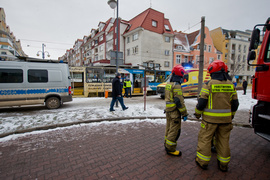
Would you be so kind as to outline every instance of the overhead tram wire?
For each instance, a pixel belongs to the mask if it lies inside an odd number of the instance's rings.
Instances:
[[[187,32],[185,31],[189,30],[194,27],[201,23],[201,21],[192,26],[188,28],[188,29],[182,32]]]
[[[40,42],[46,43],[57,44],[69,45],[73,45],[74,44],[64,43],[57,42],[43,41],[37,40],[23,39],[19,39],[22,40],[27,41]]]

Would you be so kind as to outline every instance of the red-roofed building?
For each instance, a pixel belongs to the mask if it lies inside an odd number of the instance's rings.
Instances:
[[[200,48],[200,38],[201,34],[199,30],[188,34],[187,34],[180,32],[175,32],[174,47],[174,65],[181,64],[183,65],[183,62],[186,66],[186,63],[194,68],[199,68]],[[207,69],[208,65],[215,60],[222,60],[222,53],[216,49],[213,43],[208,27],[205,27],[204,54],[204,68]]]
[[[138,66],[143,69],[145,66],[152,67],[156,66],[155,69],[170,70],[172,69],[172,62],[173,52],[172,52],[174,32],[173,31],[169,20],[164,17],[164,13],[159,12],[153,9],[149,8],[129,21],[129,25],[126,31],[123,35],[125,40],[125,63],[130,63],[134,66]]]
[[[164,17],[164,13],[159,12],[153,9],[149,8],[129,21],[119,19],[119,51],[123,53],[123,62],[119,61],[119,65],[122,64],[144,69],[146,65],[153,68],[155,65],[155,69],[170,70],[172,69],[173,51],[172,52],[174,34],[169,20]],[[117,27],[115,18],[111,18],[105,22],[100,22],[97,29],[92,29],[89,36],[85,36],[82,40],[76,41],[74,47],[73,47],[75,55],[73,60],[71,59],[67,62],[72,62],[70,66],[105,66],[110,65],[111,62],[110,51],[116,51],[116,35]],[[81,43],[80,50],[81,56],[77,55],[78,52],[77,47]],[[60,58],[64,60],[67,54]],[[78,61],[79,56],[81,62]]]

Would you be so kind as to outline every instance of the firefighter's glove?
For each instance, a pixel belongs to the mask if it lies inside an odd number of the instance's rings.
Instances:
[[[200,119],[201,115],[202,114],[194,113],[194,116],[198,119]]]
[[[187,116],[183,116],[183,121],[186,121],[187,120]]]

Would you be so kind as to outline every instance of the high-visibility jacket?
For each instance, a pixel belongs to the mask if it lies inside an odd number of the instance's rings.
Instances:
[[[206,121],[212,123],[230,123],[232,122],[232,118],[235,114],[238,108],[239,104],[237,96],[237,93],[234,86],[231,82],[232,81],[227,80],[219,81],[221,80],[212,79],[203,85],[203,86],[200,93],[198,103],[196,106],[195,111],[198,114],[202,114],[202,118]]]
[[[129,88],[130,86],[131,88],[131,81],[125,81],[125,87]]]
[[[186,116],[187,114],[186,105],[185,107],[184,98],[182,92],[181,84],[176,82],[170,82],[166,84],[165,88],[165,92],[166,112],[170,112],[175,110],[178,109],[183,116]]]

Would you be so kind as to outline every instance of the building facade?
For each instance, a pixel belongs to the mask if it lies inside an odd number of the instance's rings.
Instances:
[[[129,21],[126,21],[120,18],[119,19],[118,51],[120,52],[118,59],[118,64],[125,66],[142,69],[147,68],[152,69],[171,70],[173,65],[173,45],[174,33],[170,24],[169,20],[164,17],[164,14],[153,9],[149,8]],[[79,43],[75,44],[73,48],[74,51],[68,50],[65,52],[67,53],[58,59],[69,62],[71,66],[104,66],[115,65],[115,61],[114,57],[111,57],[113,51],[117,51],[117,21],[115,18],[111,18],[105,22],[100,22],[97,29],[92,29],[89,36],[84,37],[80,46],[81,56],[75,55],[76,58],[80,57],[81,63],[76,59],[74,64],[74,60],[71,56],[72,53],[77,53],[76,48]]]
[[[0,53],[2,60],[10,60],[12,59],[16,56],[27,56],[22,49],[20,40],[16,40],[16,38],[14,34],[10,30],[9,26],[7,26],[6,21],[6,17],[5,12],[3,8],[0,8]]]
[[[201,35],[200,30],[196,31],[188,34],[180,32],[173,32],[175,33],[174,46],[174,65],[181,64],[181,65],[188,66],[194,68],[199,68],[200,52],[200,47]],[[214,61],[215,60],[222,60],[222,53],[216,49],[212,40],[208,27],[205,27],[204,51],[204,70],[205,68],[206,70],[210,63]]]
[[[230,72],[230,74],[233,78],[233,81],[235,81],[238,83],[242,83],[243,79],[247,80],[248,83],[251,83],[251,78],[255,73],[255,69],[252,67],[247,65],[248,50],[250,41],[251,33],[251,31],[247,30],[248,31],[230,30],[223,29],[220,27],[211,31],[211,33],[210,33],[214,43],[218,50],[222,52],[225,63],[227,64]]]

